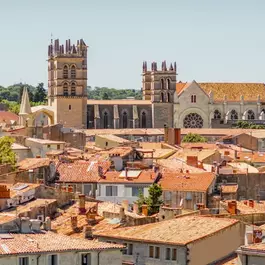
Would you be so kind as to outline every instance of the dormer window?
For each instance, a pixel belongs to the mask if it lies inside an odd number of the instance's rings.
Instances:
[[[191,95],[191,103],[196,103],[196,95]]]

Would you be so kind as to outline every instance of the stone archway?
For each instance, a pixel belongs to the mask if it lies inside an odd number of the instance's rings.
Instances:
[[[48,107],[44,106],[36,106],[38,107],[34,107],[30,108],[32,109],[32,114],[31,112],[30,117],[32,125],[33,125],[35,120],[37,116],[41,113],[45,114],[48,117],[49,121],[49,125],[53,125],[54,123],[54,111]]]
[[[186,128],[203,128],[204,122],[203,118],[198,113],[194,112],[188,114],[184,117],[183,122],[183,127]]]

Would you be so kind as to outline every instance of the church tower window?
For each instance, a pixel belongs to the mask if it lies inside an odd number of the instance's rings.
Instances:
[[[73,81],[73,83],[71,83],[71,96],[75,96],[76,94],[76,85]]]
[[[68,83],[65,82],[63,85],[63,94],[64,96],[68,96]]]
[[[167,89],[169,90],[171,86],[170,79],[167,79]]]
[[[161,79],[161,89],[164,90],[165,88],[165,84],[164,79]]]
[[[253,111],[254,110],[248,110],[247,115],[248,120],[254,120],[255,119],[255,115]]]
[[[104,129],[107,129],[108,127],[108,113],[105,111],[103,115],[103,125]]]
[[[76,77],[76,68],[73,64],[71,67],[71,79],[75,79]]]
[[[165,99],[164,94],[165,93],[161,92],[161,102],[165,102]]]
[[[221,114],[219,110],[215,110],[214,113],[214,119],[221,119]]]
[[[191,95],[191,103],[196,103],[196,95]]]
[[[232,110],[231,113],[230,117],[232,121],[233,120],[237,120],[238,118],[238,114],[236,110]]]
[[[68,66],[66,65],[64,65],[63,72],[63,77],[64,79],[68,79]]]
[[[141,115],[141,128],[146,128],[146,114],[144,110]]]

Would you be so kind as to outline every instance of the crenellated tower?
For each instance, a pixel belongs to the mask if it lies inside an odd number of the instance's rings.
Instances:
[[[82,39],[78,40],[76,44],[71,44],[70,39],[66,41],[65,45],[59,43],[59,39],[55,39],[48,47],[48,105],[54,110],[54,123],[61,123],[66,127],[87,128],[87,83],[87,47],[88,47]]]
[[[177,72],[176,62],[173,64],[171,63],[168,68],[166,61],[162,61],[161,69],[158,69],[157,62],[151,62],[151,68],[149,71],[146,60],[143,63],[143,72],[142,76],[143,76],[142,80],[143,84],[143,100],[150,100],[154,102],[173,103],[174,94],[176,90]]]

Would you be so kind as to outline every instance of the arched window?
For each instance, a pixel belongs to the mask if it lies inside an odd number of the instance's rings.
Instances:
[[[141,128],[146,128],[146,113],[144,110],[141,114]]]
[[[170,88],[170,83],[171,85],[170,80],[171,79],[167,79],[167,88],[169,91]]]
[[[171,102],[171,97],[169,91],[167,94],[167,98],[168,102]]]
[[[253,111],[252,110],[248,110],[247,115],[247,119],[250,120],[254,120],[255,119],[255,115]]]
[[[196,95],[191,95],[191,103],[196,103]]]
[[[75,79],[76,77],[76,68],[73,64],[71,67],[71,79]]]
[[[103,125],[104,129],[107,129],[108,127],[108,113],[105,111],[103,115]]]
[[[161,102],[165,102],[165,99],[164,94],[165,93],[161,92]]]
[[[164,90],[165,88],[165,84],[164,79],[161,79],[161,89]]]
[[[68,66],[66,65],[64,65],[63,72],[63,77],[64,79],[68,79]]]
[[[221,119],[221,114],[219,110],[215,110],[214,113],[214,119]]]
[[[123,111],[122,118],[122,126],[123,128],[127,128],[128,126],[128,116],[126,110],[124,113]]]
[[[73,81],[71,84],[71,96],[75,96],[76,94],[76,85]]]
[[[68,83],[65,82],[63,85],[63,94],[64,96],[68,96]]]
[[[237,111],[233,110],[232,109],[230,116],[231,120],[237,120],[238,119],[238,115]]]

